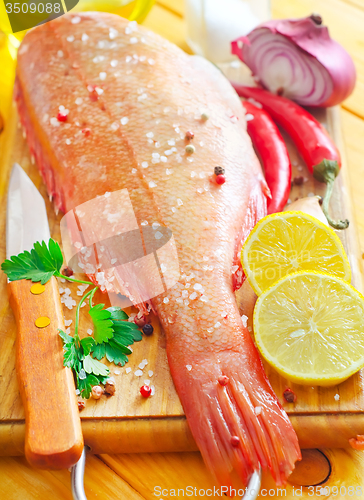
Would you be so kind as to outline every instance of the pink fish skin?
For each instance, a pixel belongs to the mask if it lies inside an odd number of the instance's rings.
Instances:
[[[174,382],[194,437],[207,466],[222,485],[231,486],[231,470],[236,470],[245,484],[259,465],[270,470],[277,484],[282,485],[301,456],[297,438],[265,375],[260,358],[248,331],[242,324],[233,290],[235,284],[242,281],[239,254],[242,243],[255,223],[266,214],[267,187],[247,133],[244,114],[239,98],[217,69],[201,58],[189,56],[156,34],[116,16],[98,13],[68,14],[29,32],[19,50],[16,95],[22,123],[26,130],[29,146],[57,208],[66,212],[105,193],[127,188],[138,224],[158,222],[172,230],[181,274],[176,284],[150,301],[166,333],[168,359]],[[141,309],[145,308],[142,292],[136,282],[127,287],[121,276],[110,285],[117,292],[127,293]],[[215,165],[224,166],[226,179],[225,185],[216,185],[214,174]],[[185,133],[193,131],[195,152],[187,155]],[[68,112],[66,122],[56,120],[60,111]],[[218,380],[223,375],[229,378],[227,385],[221,385]],[[202,113],[208,114],[208,120],[201,118]]]

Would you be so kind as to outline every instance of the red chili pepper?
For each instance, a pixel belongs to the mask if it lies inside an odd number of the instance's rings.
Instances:
[[[263,107],[280,126],[285,129],[292,139],[301,155],[305,161],[309,169],[317,180],[327,184],[327,190],[323,201],[322,208],[331,226],[337,229],[344,229],[348,227],[350,221],[333,221],[329,214],[328,207],[335,179],[339,172],[341,164],[340,155],[335,145],[322,125],[307,111],[288,99],[271,93],[259,88],[242,86],[237,84],[232,84],[240,97],[251,98],[260,103]]]
[[[277,127],[268,113],[248,101],[244,101],[243,104],[248,114],[252,115],[252,119],[247,119],[247,130],[255,148],[260,156],[265,172],[265,177],[272,196],[267,205],[268,210],[268,214],[274,213],[282,211],[289,197],[291,186],[291,164],[287,148],[283,139]]]

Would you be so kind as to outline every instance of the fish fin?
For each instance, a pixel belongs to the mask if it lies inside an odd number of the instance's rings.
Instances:
[[[264,179],[259,176],[258,181],[254,190],[252,190],[248,205],[244,222],[236,240],[235,255],[233,266],[238,266],[238,267],[232,276],[233,284],[233,290],[235,291],[239,289],[245,281],[246,277],[241,265],[241,249],[251,231],[260,219],[266,216],[267,212],[267,203],[264,190],[264,187],[267,186]]]
[[[294,467],[295,462],[301,458],[297,437],[287,416],[277,399],[265,375],[258,354],[247,363],[243,354],[231,351],[221,351],[217,353],[211,352],[199,359],[194,359],[188,367],[181,367],[173,376],[191,431],[204,459],[206,465],[220,484],[228,488],[232,486],[231,474],[234,468],[246,487],[253,472],[258,469],[260,464],[263,470],[269,469],[278,486],[283,486]],[[221,376],[229,377],[227,385],[223,386],[218,381]],[[176,371],[172,359],[170,363],[172,372]]]

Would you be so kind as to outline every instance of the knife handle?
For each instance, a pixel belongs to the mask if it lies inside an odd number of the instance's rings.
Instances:
[[[83,450],[83,438],[72,370],[63,366],[63,345],[57,329],[65,330],[63,312],[56,278],[52,277],[47,283],[43,292],[39,294],[32,294],[31,289],[34,284],[28,280],[13,281],[8,284],[9,300],[14,313],[17,325],[16,354],[16,365],[19,388],[25,412],[25,454],[28,461],[33,467],[55,469],[69,468],[77,462]],[[41,317],[50,319],[49,325],[41,328],[36,326],[35,321]]]

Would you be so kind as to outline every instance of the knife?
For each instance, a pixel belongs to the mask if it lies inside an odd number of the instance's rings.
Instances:
[[[28,461],[33,467],[54,469],[69,468],[78,461],[83,450],[83,439],[72,370],[63,366],[63,345],[57,329],[65,330],[64,320],[57,281],[53,276],[44,287],[37,287],[29,280],[12,281],[8,283],[9,300],[15,316],[17,327],[16,350],[16,366],[19,388],[25,412],[25,454]],[[6,253],[8,258],[26,250],[30,251],[36,241],[49,241],[50,233],[45,204],[41,195],[25,172],[18,164],[14,164],[11,174],[8,192],[6,232]]]

